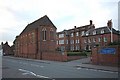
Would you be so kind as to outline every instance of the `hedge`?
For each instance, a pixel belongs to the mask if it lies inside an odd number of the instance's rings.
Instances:
[[[88,55],[84,52],[67,52],[67,56],[86,56]]]

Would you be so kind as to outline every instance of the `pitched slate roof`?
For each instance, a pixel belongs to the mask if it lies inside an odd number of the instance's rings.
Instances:
[[[49,19],[47,15],[44,16],[37,20],[27,25],[23,31],[22,30],[21,35],[22,33],[30,31],[30,30],[38,28],[38,27],[46,25],[47,26],[52,26],[56,28],[57,29],[50,19]]]
[[[107,26],[102,27],[98,28],[88,30],[86,33],[88,32],[88,36],[93,35],[93,31],[96,31],[96,35],[101,34],[101,30],[104,30],[104,34],[110,33],[109,28],[108,30]],[[118,34],[118,32],[113,28],[112,30],[114,34]],[[86,34],[83,35],[86,36]]]

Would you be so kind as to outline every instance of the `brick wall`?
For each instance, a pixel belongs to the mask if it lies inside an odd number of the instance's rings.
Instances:
[[[116,48],[116,54],[101,54],[97,52],[102,48],[100,47],[96,48],[92,48],[92,57],[91,55],[92,59],[92,63],[95,64],[107,65],[111,65],[116,66],[118,64],[118,60],[120,55],[120,48],[117,46],[109,46],[109,48]]]

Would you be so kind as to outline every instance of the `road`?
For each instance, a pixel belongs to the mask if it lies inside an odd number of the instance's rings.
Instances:
[[[75,66],[80,64],[80,60],[79,62],[75,61],[65,62],[49,61],[43,60],[36,60],[21,58],[14,57],[10,57],[4,56],[2,59],[2,77],[5,78],[46,78],[55,80],[53,79],[56,78],[118,78],[118,73],[116,72],[106,71],[91,69],[83,68],[79,68]]]

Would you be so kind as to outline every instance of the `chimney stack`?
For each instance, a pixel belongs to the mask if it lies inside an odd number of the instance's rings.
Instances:
[[[1,45],[3,45],[3,42],[1,42]]]
[[[8,45],[8,44],[7,40],[5,44]]]
[[[90,20],[90,24],[91,26],[93,21],[91,20]]]
[[[111,30],[112,26],[112,19],[110,21],[109,19],[107,25]]]
[[[73,27],[76,28],[76,26]]]

